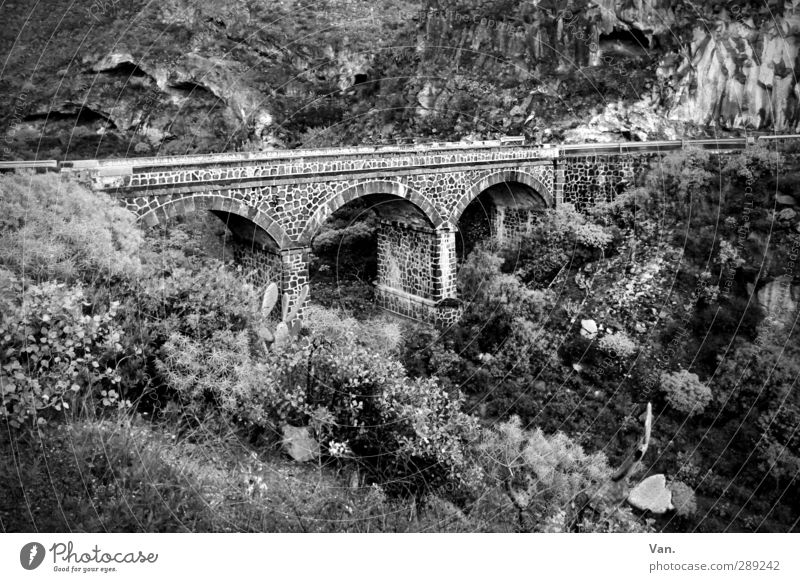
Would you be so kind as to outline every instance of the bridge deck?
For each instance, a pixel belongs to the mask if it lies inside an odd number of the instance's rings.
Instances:
[[[305,163],[312,160],[340,159],[391,158],[399,156],[427,156],[439,154],[444,158],[450,154],[456,158],[459,154],[485,152],[495,152],[496,160],[507,159],[551,159],[557,157],[598,154],[602,155],[646,153],[656,153],[679,150],[688,147],[720,151],[729,151],[743,149],[756,142],[765,143],[772,141],[799,139],[800,135],[761,135],[756,137],[691,140],[681,140],[550,145],[521,145],[517,142],[506,139],[469,142],[426,143],[395,146],[371,146],[267,151],[263,152],[229,152],[206,154],[62,161],[50,160],[0,162],[0,170],[35,169],[76,171],[105,169],[108,175],[119,175],[187,166],[257,165],[261,162],[284,162]],[[524,155],[511,156],[512,151],[526,151]]]

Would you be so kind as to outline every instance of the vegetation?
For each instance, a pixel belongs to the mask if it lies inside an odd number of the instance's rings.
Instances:
[[[672,153],[655,163],[640,185],[581,215],[565,210],[547,212],[515,249],[480,243],[459,267],[459,293],[464,302],[463,318],[446,330],[389,319],[345,301],[308,307],[301,325],[288,305],[279,310],[275,285],[255,286],[232,262],[222,226],[180,221],[145,235],[113,201],[56,175],[11,175],[0,178],[0,342],[0,382],[4,430],[0,439],[0,524],[5,531],[531,531],[792,531],[797,530],[800,406],[795,385],[800,359],[792,318],[777,306],[757,307],[750,297],[767,282],[785,276],[798,219],[774,212],[769,169],[776,157],[754,148],[724,164],[703,152]],[[316,241],[312,298],[331,296],[337,280],[318,275],[333,264],[367,283],[375,257],[357,243],[374,240],[374,217],[356,204],[333,217]],[[646,475],[665,473],[674,509],[660,517],[633,510],[625,502],[628,490]],[[286,459],[286,427],[303,428],[320,449],[314,463],[298,464]],[[695,233],[700,245],[682,243]]]

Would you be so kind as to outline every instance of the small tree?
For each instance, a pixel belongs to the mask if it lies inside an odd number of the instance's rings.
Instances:
[[[680,370],[672,373],[664,372],[661,376],[661,388],[665,395],[667,401],[675,410],[685,413],[690,416],[702,413],[712,398],[712,392],[705,384],[700,381],[697,375],[686,370]]]

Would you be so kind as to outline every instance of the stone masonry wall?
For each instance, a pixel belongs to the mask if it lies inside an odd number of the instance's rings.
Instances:
[[[280,287],[282,266],[280,254],[271,252],[246,242],[233,238],[231,242],[235,262],[242,267],[246,280],[257,287],[263,288],[273,281]]]
[[[559,164],[563,164],[564,176],[564,183],[563,202],[575,205],[576,209],[581,210],[599,203],[613,201],[617,193],[617,186],[623,179],[632,184],[635,178],[636,156],[626,155],[592,155],[584,156],[566,157]]]
[[[434,300],[434,267],[438,253],[434,230],[410,226],[396,222],[381,222],[378,233],[378,280],[381,285],[421,298]]]
[[[515,245],[525,235],[531,232],[535,224],[542,209],[538,208],[516,208],[501,206],[495,206],[492,213],[492,230],[497,241],[504,245]]]

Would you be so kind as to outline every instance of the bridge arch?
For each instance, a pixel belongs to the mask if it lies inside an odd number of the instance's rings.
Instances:
[[[203,210],[223,212],[233,214],[249,220],[262,229],[273,239],[279,249],[290,248],[296,245],[279,224],[269,213],[232,198],[215,195],[195,195],[168,199],[155,208],[139,213],[138,220],[147,226],[153,226],[163,223],[171,218]]]
[[[307,223],[298,240],[300,245],[310,245],[313,238],[324,223],[335,211],[350,202],[359,198],[371,195],[391,195],[408,201],[421,211],[434,229],[444,225],[446,221],[431,202],[423,195],[417,191],[399,182],[384,180],[374,180],[351,186],[336,196],[319,206]]]
[[[552,194],[547,187],[535,175],[519,170],[502,170],[484,176],[463,194],[454,207],[451,213],[449,222],[457,225],[466,207],[483,192],[491,187],[499,184],[516,182],[529,187],[542,198],[548,209],[554,206],[554,200]]]

